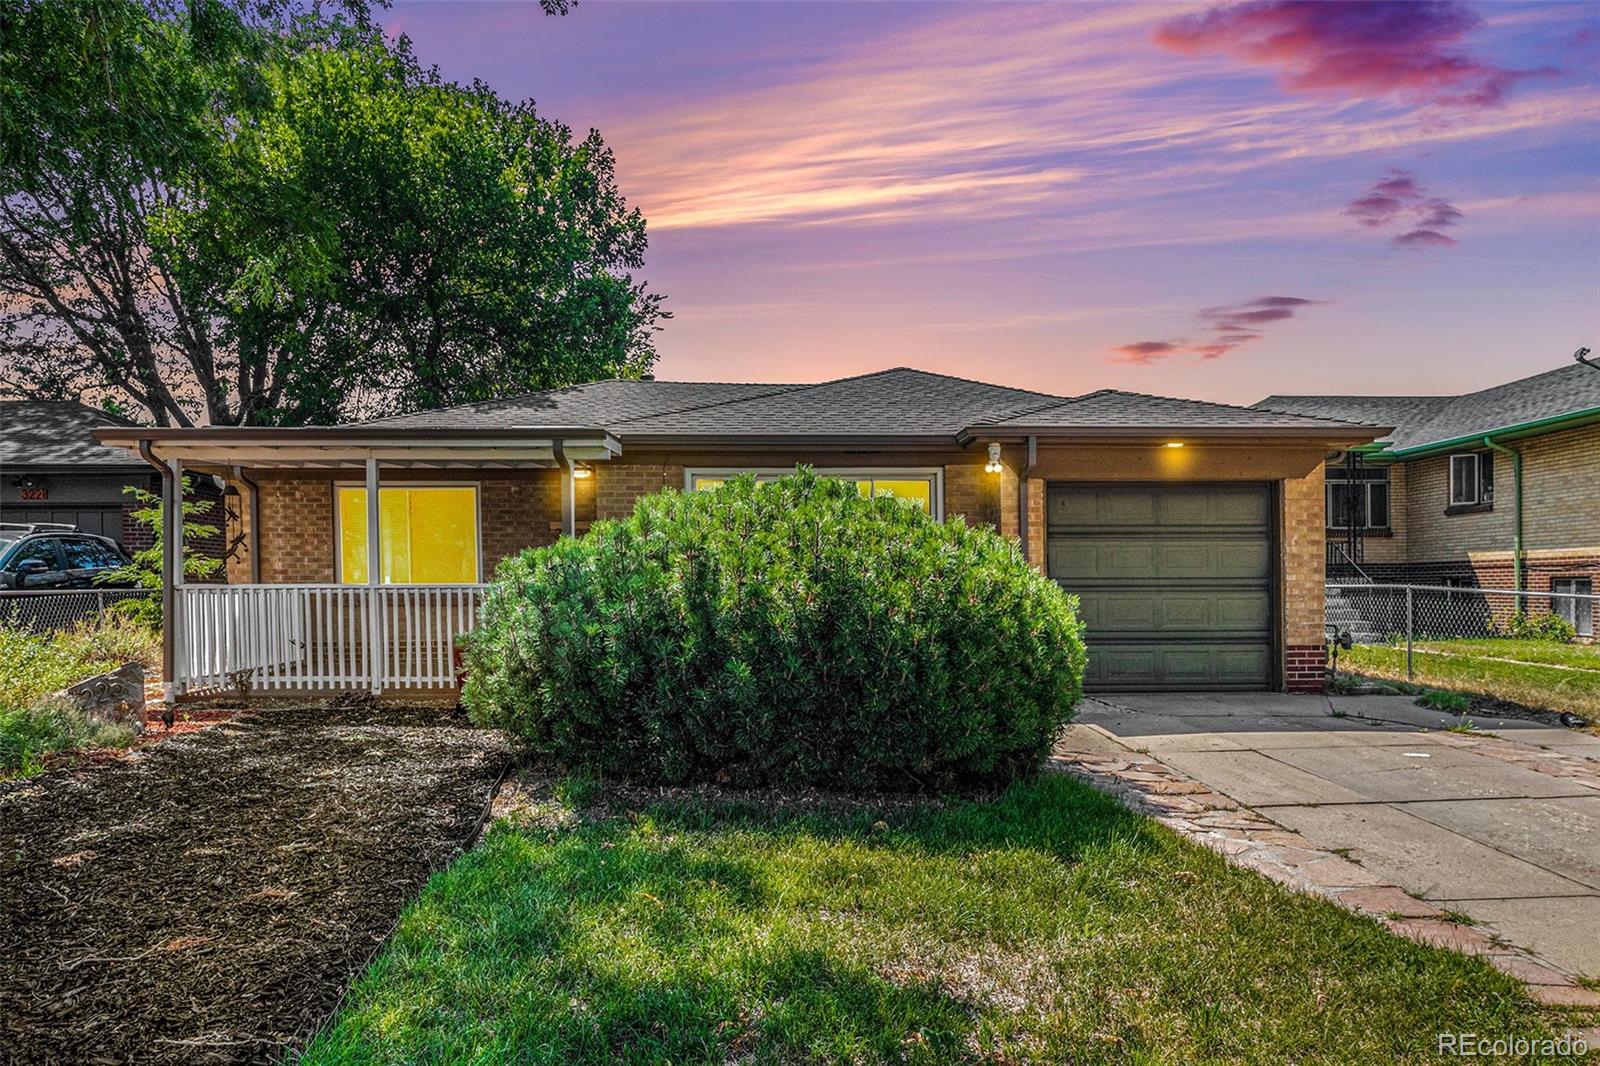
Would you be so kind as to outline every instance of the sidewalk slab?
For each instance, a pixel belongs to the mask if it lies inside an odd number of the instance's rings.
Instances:
[[[1546,869],[1600,892],[1600,794],[1585,797],[1416,802],[1397,805],[1405,812],[1507,853],[1517,855]]]
[[[1418,737],[1417,744],[1352,748],[1331,747],[1281,750],[1274,757],[1301,769],[1347,787],[1374,801],[1399,801],[1593,795],[1592,791],[1577,783],[1451,745],[1429,743],[1427,737]]]
[[[1581,896],[1595,892],[1587,885],[1551,872],[1388,805],[1318,807],[1279,807],[1267,811],[1273,820],[1304,835],[1318,847],[1341,851],[1385,880],[1428,900],[1493,899],[1536,896]]]

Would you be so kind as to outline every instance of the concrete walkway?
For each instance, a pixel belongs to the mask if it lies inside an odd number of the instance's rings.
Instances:
[[[1417,707],[1411,697],[1311,697],[1262,694],[1160,695],[1089,698],[1058,749],[1058,756],[1094,776],[1107,774],[1154,797],[1164,811],[1214,806],[1196,791],[1217,792],[1251,811],[1210,811],[1225,851],[1268,852],[1266,873],[1374,912],[1394,925],[1428,925],[1424,938],[1491,955],[1509,942],[1569,976],[1600,976],[1600,736],[1513,720],[1478,720],[1477,727],[1497,737],[1444,731],[1456,718]],[[1192,813],[1187,824],[1208,835],[1206,819]],[[1412,914],[1395,885],[1420,901]]]

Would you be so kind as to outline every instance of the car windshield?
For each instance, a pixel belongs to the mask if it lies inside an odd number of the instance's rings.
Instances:
[[[15,538],[0,537],[0,557],[16,543]]]

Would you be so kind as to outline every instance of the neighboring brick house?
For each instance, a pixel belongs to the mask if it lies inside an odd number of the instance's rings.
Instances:
[[[1389,582],[1592,594],[1600,584],[1600,368],[1576,363],[1481,391],[1455,396],[1270,396],[1256,404],[1256,409],[1318,415],[1396,427],[1372,446],[1332,455],[1324,467],[1329,575]],[[1592,636],[1594,620],[1580,601],[1556,601],[1556,608]]]
[[[137,505],[125,488],[159,489],[160,477],[150,464],[125,450],[97,444],[90,435],[97,428],[132,424],[100,410],[72,401],[0,400],[0,523],[59,523],[115,540],[131,553],[151,545],[153,534],[130,517]],[[207,558],[221,558],[226,550],[220,483],[210,478],[196,478],[191,499],[211,501],[213,510],[199,520],[218,527],[216,535],[194,545]]]
[[[142,443],[171,468],[223,475],[244,494],[247,554],[232,564],[232,590],[175,590],[171,673],[184,692],[216,688],[241,669],[259,670],[264,688],[439,687],[449,684],[454,632],[470,627],[479,588],[502,558],[631,512],[639,496],[663,490],[706,491],[743,472],[775,477],[801,463],[946,519],[959,515],[1017,540],[1027,560],[1080,597],[1090,651],[1090,688],[1321,689],[1324,657],[1323,456],[1370,441],[1379,431],[1332,419],[1112,391],[1064,397],[899,368],[835,381],[790,385],[615,380],[346,426],[297,428],[105,429],[96,439],[133,450]]]

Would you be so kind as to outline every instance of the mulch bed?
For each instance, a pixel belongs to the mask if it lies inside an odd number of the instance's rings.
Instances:
[[[428,877],[473,842],[512,754],[500,734],[472,728],[457,712],[436,707],[354,706],[259,710],[163,742],[124,762],[64,769],[0,786],[0,1062],[256,1062],[281,1060],[325,1021]]]

